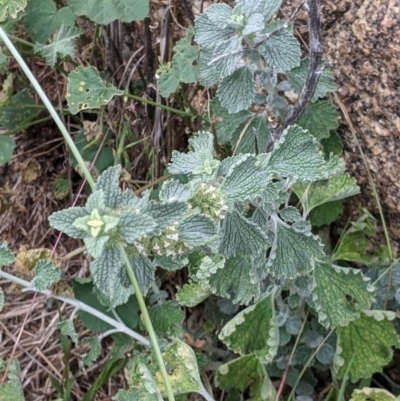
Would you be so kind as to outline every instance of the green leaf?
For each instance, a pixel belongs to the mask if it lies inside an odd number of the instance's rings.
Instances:
[[[93,283],[87,279],[73,279],[72,284],[75,298],[114,319],[115,315],[111,312],[107,306],[102,305],[93,290]],[[137,327],[139,320],[139,307],[135,296],[133,294],[126,304],[117,307],[116,311],[118,315],[125,324],[133,330]],[[78,311],[78,315],[88,329],[96,333],[103,332],[112,329],[113,327],[96,317],[86,312]]]
[[[88,367],[92,366],[95,361],[97,360],[101,353],[102,347],[101,349],[101,344],[99,338],[95,337],[85,337],[82,341],[82,343],[88,343],[90,346],[89,352],[86,354],[82,355],[82,361],[84,365]]]
[[[137,239],[150,232],[158,226],[152,217],[146,214],[142,213],[134,213],[130,211],[122,212],[119,220],[118,229],[119,233],[124,240],[129,243],[133,243]]]
[[[218,87],[217,94],[222,106],[226,108],[230,114],[236,113],[249,108],[254,100],[256,95],[255,88],[255,83],[253,79],[253,74],[247,66],[236,69],[232,74],[221,81]]]
[[[219,165],[219,161],[213,158],[213,152],[214,148],[213,141],[214,139],[212,134],[208,132],[200,132],[199,134],[189,139],[189,146],[191,150],[187,153],[183,153],[173,150],[172,155],[171,162],[168,167],[170,174],[204,174],[211,175]]]
[[[50,44],[46,45],[37,42],[34,47],[34,53],[42,53],[47,63],[48,64],[53,67],[55,66],[57,60],[57,56],[63,58],[69,56],[75,59],[75,48],[74,39],[78,38],[82,33],[80,29],[74,26],[66,26],[62,25],[58,32],[53,35],[50,41]]]
[[[265,298],[250,306],[240,312],[222,328],[219,338],[228,348],[242,356],[249,354],[253,354],[259,359],[261,363],[270,363],[276,355],[279,344],[279,335],[278,328],[275,321],[274,296],[271,294]]]
[[[211,295],[211,292],[206,285],[202,282],[191,282],[188,284],[184,284],[183,287],[178,287],[178,290],[176,294],[176,299],[180,305],[190,307],[195,307],[206,299]]]
[[[0,243],[0,267],[9,265],[13,263],[15,259],[14,255],[9,248],[7,242],[4,241]]]
[[[296,93],[299,94],[301,91],[305,83],[309,68],[309,58],[305,58],[301,60],[301,61],[299,66],[287,72],[286,77],[287,75],[288,80]],[[336,86],[329,67],[325,66],[323,71],[319,78],[318,84],[312,99],[314,103],[317,99],[325,97],[328,93],[332,93],[336,91]]]
[[[355,222],[351,222],[351,226],[341,237],[335,253],[332,255],[331,260],[342,260],[367,265],[373,260],[373,256],[367,253],[367,249],[370,245],[371,241],[371,237],[375,234],[374,219],[368,211],[364,210],[363,215]]]
[[[213,48],[202,48],[199,53],[199,57],[198,61],[199,67],[198,75],[199,83],[203,86],[207,87],[211,87],[218,83],[219,79],[219,74],[217,70],[214,66],[209,64],[213,58]],[[202,17],[200,15],[199,19]]]
[[[159,80],[160,94],[164,97],[168,97],[178,89],[180,82],[187,83],[192,83],[197,80],[198,70],[198,66],[192,64],[198,59],[199,47],[191,45],[192,40],[194,33],[193,27],[189,26],[186,37],[178,41],[174,48],[174,55],[172,59],[172,68],[167,72],[161,73]]]
[[[361,389],[355,389],[353,392],[349,401],[399,401],[400,399],[399,397],[396,397],[385,389],[365,387]]]
[[[243,29],[242,33],[244,36],[251,35],[257,33],[258,33],[264,29],[265,25],[265,23],[263,15],[258,13],[254,13],[247,18],[244,29]]]
[[[195,41],[201,46],[207,48],[216,46],[215,44],[227,39],[234,33],[234,28],[227,26],[232,10],[227,4],[213,4],[202,14],[195,20]]]
[[[75,26],[75,17],[70,7],[63,7],[58,9],[52,0],[31,0],[26,7],[26,13],[24,19],[24,26],[33,41],[41,43],[45,43],[48,39],[51,33],[60,30],[61,26]]]
[[[14,130],[25,123],[30,121],[37,113],[37,108],[32,107],[30,106],[35,106],[35,102],[32,96],[25,90],[19,92],[12,96],[10,102],[6,105],[0,107],[0,125],[8,130]],[[2,135],[0,138],[10,138]]]
[[[258,161],[256,157],[252,155],[247,155],[246,159],[235,165],[229,172],[225,178],[221,186],[221,190],[226,200],[231,203],[247,201],[253,199],[258,195],[260,195],[269,181],[269,177],[262,168],[258,165]]]
[[[158,389],[154,379],[151,374],[149,370],[145,365],[141,363],[137,363],[133,369],[129,369],[127,374],[129,378],[130,383],[132,383],[132,387],[127,391],[121,389],[117,392],[116,396],[112,398],[115,401],[164,401]]]
[[[5,371],[8,365],[7,380],[0,385],[0,401],[25,401],[19,363],[17,359],[13,358],[9,366],[7,361],[0,360],[0,373],[4,376]]]
[[[93,278],[93,282],[108,305],[113,308],[127,302],[129,297],[132,293],[129,281],[127,277],[122,256],[120,252],[117,248],[109,248],[104,250],[100,257],[90,263],[90,270]]]
[[[212,240],[216,238],[217,232],[216,227],[214,223],[208,216],[200,214],[192,215],[185,219],[179,224],[178,229],[179,240],[187,244],[194,246],[201,246],[206,244]]]
[[[16,19],[19,12],[24,10],[27,4],[27,0],[3,0],[0,4],[0,22],[5,21],[9,16],[13,19]]]
[[[123,91],[118,90],[112,85],[107,83],[101,79],[97,70],[93,67],[82,67],[80,66],[75,70],[68,74],[67,97],[70,113],[75,114],[86,109],[99,108],[109,102],[114,95],[122,95]]]
[[[340,200],[326,203],[322,205],[318,206],[310,212],[309,218],[312,225],[318,227],[322,227],[323,225],[327,225],[331,224],[337,220],[344,210],[343,206],[343,202],[344,201]]]
[[[250,220],[240,215],[237,211],[233,210],[232,212],[228,213],[223,221],[221,236],[221,241],[219,251],[223,256],[228,257],[234,256],[237,253],[241,252],[248,255],[252,255],[256,256],[260,253],[266,250],[267,238],[264,232],[260,228],[260,227]]]
[[[253,400],[268,401],[276,399],[276,390],[268,376],[262,363],[253,355],[246,355],[233,360],[220,366],[217,370],[215,380],[217,387],[228,390],[235,388],[242,392],[249,388],[249,394]]]
[[[15,143],[14,139],[9,136],[4,135],[0,135],[0,166],[1,166],[7,163],[12,158],[15,147]]]
[[[329,137],[321,140],[321,144],[323,148],[326,158],[328,158],[331,153],[335,155],[341,155],[343,152],[343,145],[341,137],[339,136],[337,132],[331,132]]]
[[[282,0],[264,0],[264,4],[263,15],[266,21],[268,21],[279,9],[282,3]],[[247,0],[249,1],[251,0]]]
[[[276,173],[283,177],[291,177],[297,181],[307,182],[314,181],[325,178],[326,163],[318,142],[309,132],[304,130],[298,126],[294,125],[285,129],[281,138],[275,144],[273,151],[270,153],[265,153],[258,156],[262,165],[268,173]]]
[[[144,19],[149,12],[149,0],[136,0],[133,2],[130,0],[69,0],[70,5],[77,16],[84,16],[96,23],[102,25],[107,25],[112,22],[118,20],[125,22],[139,21]]]
[[[76,332],[72,321],[70,320],[62,320],[64,321],[60,321],[57,325],[57,329],[60,330],[61,334],[67,336],[69,336],[74,343],[77,348],[79,342],[78,340],[78,336]]]
[[[315,261],[314,272],[314,287],[312,291],[314,301],[318,314],[319,322],[326,327],[344,326],[354,320],[359,318],[362,310],[369,309],[374,299],[375,291],[374,286],[370,284],[370,279],[364,276],[360,270],[338,266],[325,262]]]
[[[393,356],[392,346],[400,347],[399,338],[391,322],[395,317],[395,312],[379,311],[365,311],[360,318],[354,321],[350,322],[348,326],[337,328],[337,348],[334,363],[335,372],[338,378],[342,378],[346,371],[352,359],[352,363],[348,372],[350,379],[353,383],[362,378],[369,379],[374,373],[381,372],[383,367],[391,361]]]
[[[252,114],[246,110],[241,111],[233,114],[229,113],[227,109],[221,106],[220,102],[218,97],[214,97],[210,103],[211,109],[213,116],[213,120],[215,120],[215,129],[217,138],[219,143],[224,144],[232,142],[233,132],[237,131],[241,132],[244,127],[249,120],[251,118]]]
[[[99,258],[102,253],[106,245],[110,238],[106,235],[102,235],[104,236],[92,237],[87,236],[84,238],[84,242],[86,247],[87,252],[94,258]]]
[[[35,266],[35,276],[32,282],[32,287],[39,291],[43,291],[49,288],[54,284],[59,282],[62,277],[62,273],[61,269],[57,267],[50,261],[39,259]]]
[[[159,198],[161,202],[175,202],[173,201],[183,202],[188,201],[194,194],[194,188],[191,187],[190,184],[181,184],[178,180],[174,179],[169,179],[171,180],[164,181],[159,193]]]
[[[169,301],[162,304],[156,305],[152,307],[148,310],[150,318],[156,332],[161,334],[162,333],[168,333],[175,324],[179,324],[184,320],[185,316],[184,312],[182,310],[178,305],[171,301]]]
[[[296,183],[292,188],[302,203],[304,210],[304,215],[308,215],[311,210],[325,203],[345,199],[345,198],[359,194],[360,188],[357,186],[355,178],[350,176],[347,172],[346,174],[337,175],[332,177],[327,180],[319,181],[308,184],[300,183]]]
[[[313,136],[319,140],[325,139],[329,137],[331,131],[335,131],[338,127],[338,114],[335,107],[330,102],[324,101],[317,101],[309,105],[296,123],[298,125],[304,129],[308,130]]]
[[[172,344],[168,345],[163,354],[164,363],[170,368],[169,380],[173,390],[174,394],[178,395],[193,392],[201,393],[204,389],[199,374],[197,360],[194,351],[190,347],[180,340],[175,340]],[[159,373],[156,373],[156,380],[157,386],[160,390],[162,395],[166,398],[166,393],[164,383]]]
[[[299,43],[293,35],[290,29],[286,28],[274,34],[270,37],[258,47],[258,51],[264,58],[269,66],[280,72],[288,71],[300,65],[301,52]],[[275,21],[268,24],[265,33],[268,34],[284,23],[282,21],[276,22]]]
[[[238,36],[233,37],[218,43],[214,48],[211,59],[208,64],[210,66],[216,70],[219,76],[217,80],[221,80],[232,74],[235,70],[239,62],[242,57],[242,38]]]
[[[73,224],[77,219],[83,217],[88,216],[87,211],[82,207],[71,207],[66,209],[52,213],[49,217],[49,222],[52,227],[59,231],[63,232],[69,236],[73,238],[78,238],[83,239],[88,235],[84,230],[76,228]]]
[[[100,148],[100,145],[92,141],[88,142],[83,132],[79,132],[75,137],[74,142],[84,161],[89,165],[94,161],[94,167],[97,172],[102,173],[106,169],[114,165],[114,158],[113,151],[110,147],[105,145]],[[71,156],[73,166],[75,170],[79,171],[78,163],[75,158],[71,152],[70,156]]]
[[[143,295],[147,295],[149,289],[155,281],[155,267],[151,261],[147,257],[143,255],[139,255],[134,257],[129,258],[132,267],[139,285],[140,290]]]
[[[275,277],[290,279],[309,273],[312,270],[314,258],[324,258],[323,245],[320,241],[319,237],[313,235],[310,231],[298,229],[295,225],[289,226],[281,220],[276,215],[272,215],[272,219],[274,223],[275,231],[275,236],[267,264],[267,269],[270,274]]]
[[[103,191],[105,199],[105,205],[110,208],[114,209],[120,206],[122,202],[122,192],[119,186],[119,179],[121,172],[121,165],[118,165],[110,167],[101,174],[95,184],[93,191]]]
[[[141,212],[151,216],[157,225],[155,229],[151,231],[148,235],[152,234],[156,234],[163,230],[169,226],[178,222],[186,214],[188,207],[187,203],[181,202],[158,203],[151,201],[143,208],[142,208]]]
[[[249,255],[237,254],[235,256],[227,259],[223,268],[217,269],[206,281],[212,293],[221,297],[229,299],[232,297],[232,304],[248,305],[253,299],[257,301],[261,294],[261,286],[260,286],[262,278],[260,273],[257,269],[256,263]],[[264,262],[263,270],[265,269],[265,264]]]

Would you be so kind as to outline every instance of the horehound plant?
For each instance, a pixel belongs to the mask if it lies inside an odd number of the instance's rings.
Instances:
[[[212,5],[197,19],[194,29],[177,45],[172,63],[159,69],[160,90],[167,97],[183,84],[197,79],[206,87],[219,85],[204,126],[209,130],[197,133],[190,138],[188,154],[174,151],[168,169],[172,176],[160,186],[157,196],[147,191],[139,198],[130,190],[122,191],[119,184],[121,165],[109,168],[94,182],[51,105],[2,29],[0,35],[53,114],[92,189],[85,206],[69,208],[52,214],[49,219],[51,227],[83,241],[90,259],[90,286],[92,294],[115,319],[73,298],[57,295],[51,287],[61,279],[61,271],[50,261],[38,261],[33,281],[27,282],[0,271],[0,276],[18,283],[28,291],[37,291],[74,306],[75,310],[71,317],[58,325],[78,345],[79,339],[74,327],[74,318],[78,311],[88,312],[113,327],[100,335],[82,339],[92,347],[82,362],[88,366],[98,358],[104,336],[123,333],[131,356],[126,372],[129,389],[119,390],[114,399],[118,401],[174,399],[186,393],[197,392],[209,401],[213,399],[200,379],[199,366],[203,357],[184,342],[182,306],[193,307],[218,296],[221,307],[231,318],[219,331],[218,339],[233,353],[218,366],[214,383],[229,393],[230,399],[272,400],[281,397],[285,383],[293,389],[287,399],[309,400],[313,396],[315,380],[311,367],[322,372],[331,367],[335,379],[356,380],[370,377],[392,359],[391,346],[399,346],[399,338],[392,323],[396,313],[384,310],[382,297],[375,290],[385,284],[378,268],[386,267],[383,260],[365,253],[365,242],[372,233],[370,216],[366,213],[345,232],[333,253],[326,250],[316,228],[334,220],[340,212],[340,201],[359,192],[354,179],[345,172],[343,160],[334,152],[336,117],[333,107],[320,99],[335,88],[328,68],[322,64],[319,37],[318,1],[309,0],[301,4],[308,12],[310,35],[310,57],[301,59],[300,47],[288,23],[273,17],[281,5],[279,0],[239,0],[234,8],[222,3]],[[69,74],[68,101],[71,112],[99,107],[113,96],[124,94],[102,80],[96,70],[90,67],[79,67]],[[156,267],[168,271],[187,270],[189,280],[177,290],[175,301],[166,300],[155,277]],[[133,294],[137,299],[143,324],[134,332],[119,316],[120,307],[130,302]],[[7,383],[0,386],[0,394],[12,394],[15,400],[23,399],[16,360],[11,362]],[[392,309],[396,310],[400,283],[397,266],[390,286]],[[0,248],[0,265],[13,263],[13,256],[4,242]],[[51,63],[65,53],[38,46]],[[364,390],[354,394],[354,399],[365,399],[371,391]],[[361,263],[365,270],[350,267],[347,262]],[[279,390],[273,386],[271,378],[280,378]],[[223,159],[215,144],[230,155]],[[93,8],[81,12],[92,19]],[[294,105],[287,99],[298,96]]]

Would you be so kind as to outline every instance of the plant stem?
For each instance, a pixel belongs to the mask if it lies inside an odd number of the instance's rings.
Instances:
[[[22,39],[9,34],[8,33],[8,37],[17,42],[27,46],[30,47],[34,47],[34,44],[29,42]]]
[[[149,341],[144,337],[132,330],[128,328],[125,324],[118,321],[108,316],[94,308],[84,303],[73,298],[59,296],[52,294],[50,290],[46,290],[40,291],[32,287],[31,283],[0,270],[0,277],[4,278],[23,287],[28,291],[32,291],[43,294],[73,306],[77,309],[88,313],[107,323],[115,328],[119,332],[121,332],[127,335],[141,343],[142,345],[149,346]]]
[[[186,117],[190,117],[190,118],[194,117],[191,113],[187,113],[187,112],[172,108],[168,106],[149,100],[138,96],[132,95],[126,92],[123,95],[134,100],[154,106],[178,115],[180,115]]]
[[[122,244],[119,244],[118,247],[123,257],[125,263],[125,267],[130,280],[141,311],[144,324],[148,332],[150,339],[151,344],[156,357],[157,362],[159,366],[161,375],[162,375],[167,395],[169,401],[175,401],[173,392],[166,369],[156,335],[149,315],[147,309],[144,299],[141,292],[135,275],[133,271],[128,257],[126,253],[125,249]]]
[[[94,185],[94,181],[84,161],[71,137],[62,122],[59,116],[47,96],[19,53],[2,28],[0,26],[0,37],[24,72],[34,88],[37,92],[55,122],[60,130],[64,138],[75,157],[87,181],[92,188]]]

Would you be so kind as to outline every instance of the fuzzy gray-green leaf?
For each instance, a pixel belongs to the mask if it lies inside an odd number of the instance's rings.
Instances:
[[[158,203],[150,201],[147,206],[143,208],[141,212],[146,214],[150,216],[156,222],[156,227],[150,231],[146,231],[148,235],[150,234],[157,233],[164,229],[168,226],[179,221],[186,213],[188,206],[186,203],[182,202]]]
[[[265,187],[269,179],[269,178],[265,171],[258,166],[256,157],[251,155],[247,155],[247,158],[233,167],[225,178],[221,186],[221,190],[226,200],[233,203],[236,202],[241,202],[250,200],[261,194]]]
[[[73,224],[76,219],[84,217],[89,215],[88,214],[84,207],[73,207],[52,213],[49,217],[49,222],[51,226],[59,231],[63,232],[69,236],[73,238],[83,238],[87,236],[87,233],[83,230],[76,228]]]
[[[189,141],[189,146],[191,149],[188,153],[184,153],[176,151],[172,151],[172,158],[168,168],[171,174],[204,174],[211,175],[219,165],[219,161],[215,160],[213,157],[214,144],[213,143],[213,135],[208,132],[202,132],[197,135],[192,137]]]
[[[227,214],[223,222],[221,236],[220,253],[226,257],[234,256],[237,253],[241,252],[248,255],[252,255],[256,256],[264,250],[266,250],[267,238],[260,228],[253,222],[240,215],[237,211],[234,210]]]
[[[313,209],[325,203],[339,200],[356,195],[360,192],[360,188],[356,185],[356,180],[348,174],[346,172],[345,174],[337,175],[330,178],[328,180],[318,181],[308,184],[298,183],[293,186],[294,191],[302,203],[306,215]]]
[[[217,269],[207,280],[208,286],[213,294],[229,299],[233,297],[232,301],[234,304],[247,305],[253,300],[257,301],[261,294],[261,278],[260,272],[257,272],[257,267],[253,258],[247,255],[241,254],[236,254],[235,256],[227,259],[223,268],[221,269]]]
[[[132,292],[128,282],[123,259],[119,249],[112,247],[114,248],[105,249],[99,258],[90,263],[90,269],[93,279],[95,285],[110,307],[114,308],[119,305],[126,303]]]
[[[258,46],[258,51],[264,58],[269,66],[281,72],[290,70],[295,67],[299,66],[301,54],[299,43],[288,28],[286,28],[274,34]],[[279,25],[275,22],[269,24],[265,32],[268,33],[276,29],[282,22]]]
[[[203,47],[213,47],[215,44],[227,39],[234,33],[234,29],[227,26],[230,19],[227,19],[225,24],[225,16],[231,13],[231,7],[221,3],[219,4],[211,5],[207,10],[207,12],[199,16],[195,23],[195,39],[198,44]],[[220,14],[222,10],[224,14]]]
[[[121,205],[122,201],[122,192],[119,186],[119,179],[121,172],[121,166],[119,165],[109,167],[109,168],[102,173],[97,180],[93,189],[94,191],[98,190],[102,190],[104,193],[105,202],[106,206],[114,209]]]
[[[283,222],[275,215],[273,218],[275,225],[275,236],[271,251],[267,265],[267,270],[272,276],[281,278],[292,279],[298,276],[307,274],[312,270],[314,259],[318,258],[322,259],[324,257],[323,246],[318,237],[311,234],[311,232],[298,230],[294,227],[289,226]]]
[[[339,325],[344,326],[350,322],[360,317],[360,312],[365,309],[369,309],[374,298],[375,288],[370,284],[370,279],[364,276],[361,271],[356,269],[337,266],[326,262],[316,261],[314,269],[314,279],[313,298],[318,314],[319,322],[323,325],[327,327],[333,328]]]
[[[236,68],[238,63],[242,56],[241,45],[241,37],[235,36],[217,44],[214,48],[212,58],[209,63],[209,65],[216,69],[219,75],[219,81],[226,77],[230,75],[234,72]]]
[[[255,98],[255,83],[253,79],[253,74],[247,66],[236,69],[230,76],[229,76],[222,80],[218,87],[217,94],[222,106],[226,108],[231,113],[236,113],[240,111],[248,109],[251,105]]]
[[[82,355],[82,361],[84,365],[88,367],[92,366],[95,361],[97,360],[100,355],[102,350],[100,341],[98,337],[85,337],[82,341],[82,343],[88,343],[90,346],[89,352],[86,354]]]
[[[155,281],[155,267],[151,261],[147,257],[143,255],[139,255],[134,257],[129,258],[129,260],[133,269],[139,285],[140,290],[143,295],[147,295],[149,289]]]
[[[275,321],[274,296],[271,294],[263,299],[241,311],[230,321],[223,327],[219,336],[220,340],[224,342],[227,347],[236,353],[242,355],[253,354],[259,358],[262,363],[270,363],[278,351],[279,339],[278,328]]]
[[[6,241],[0,243],[0,267],[9,265],[14,262],[15,258],[13,253],[10,250]]]
[[[62,273],[61,269],[57,267],[50,261],[42,259],[39,259],[35,266],[35,276],[32,282],[32,286],[39,291],[43,291],[49,288],[54,284],[59,282],[62,277]]]
[[[208,216],[200,214],[196,214],[188,217],[181,222],[178,227],[179,240],[187,244],[194,246],[201,246],[206,244],[212,240],[217,234],[216,227],[214,223]]]
[[[323,179],[326,173],[326,163],[317,141],[310,133],[295,125],[284,130],[282,137],[275,144],[273,151],[270,153],[259,155],[261,165],[265,167],[267,172],[276,173],[283,177],[291,177],[299,181],[306,182],[315,181],[319,179]]]
[[[171,202],[175,201],[184,202],[189,200],[194,194],[194,189],[188,184],[181,184],[178,180],[174,179],[169,179],[171,180],[164,181],[159,193],[159,198],[161,202]]]
[[[122,213],[119,219],[118,227],[118,231],[121,236],[125,241],[129,243],[133,243],[136,239],[143,236],[150,232],[157,227],[157,223],[155,221],[150,215],[142,213],[134,213],[127,211]]]

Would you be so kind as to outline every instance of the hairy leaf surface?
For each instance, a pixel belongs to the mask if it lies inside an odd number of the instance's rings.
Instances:
[[[230,321],[222,328],[219,338],[228,348],[242,356],[249,354],[253,354],[259,358],[260,362],[265,363],[270,363],[276,354],[279,343],[279,338],[278,329],[275,322],[274,298],[272,294],[241,311]]]
[[[374,298],[375,289],[370,283],[370,279],[364,276],[360,270],[338,266],[325,262],[315,261],[314,272],[314,277],[313,300],[316,306],[318,312],[319,322],[326,327],[344,326],[354,320],[359,318],[362,310],[369,309]]]
[[[56,267],[52,262],[47,260],[39,259],[36,264],[35,269],[35,276],[32,282],[32,286],[39,291],[47,290],[52,285],[59,282],[62,276],[62,272],[60,268]]]
[[[294,226],[289,226],[276,216],[273,219],[275,226],[275,236],[267,264],[267,270],[272,276],[281,278],[292,279],[298,276],[307,274],[312,270],[314,258],[324,258],[323,246],[318,237],[313,235],[308,231],[299,230]]]
[[[374,373],[381,372],[383,367],[391,361],[393,356],[392,346],[399,347],[399,337],[394,328],[391,322],[395,316],[395,312],[375,311],[365,311],[357,320],[350,322],[348,326],[337,328],[337,349],[334,362],[334,367],[338,378],[342,378],[345,374],[351,361],[352,362],[348,373],[350,380],[354,383],[362,378],[370,378]]]
[[[276,390],[268,376],[263,365],[258,358],[253,355],[246,355],[228,362],[219,367],[217,371],[215,380],[218,387],[222,389],[228,389],[235,388],[242,392],[246,390],[249,386],[249,393],[253,400],[268,401],[276,398]]]

